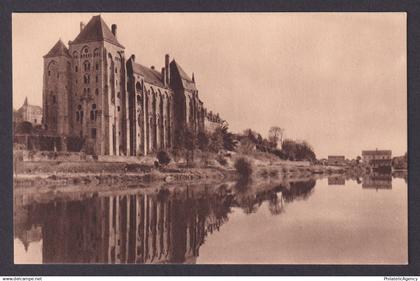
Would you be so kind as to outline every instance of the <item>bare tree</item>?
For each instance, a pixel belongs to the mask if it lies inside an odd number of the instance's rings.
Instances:
[[[275,126],[274,126],[270,128],[269,133],[269,140],[275,144],[277,146],[278,144],[282,145],[284,132],[285,130],[282,128]]]

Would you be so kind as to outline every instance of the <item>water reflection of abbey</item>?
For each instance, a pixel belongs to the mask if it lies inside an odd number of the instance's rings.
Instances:
[[[42,263],[194,263],[199,254],[199,249],[209,234],[218,230],[227,220],[232,207],[241,208],[245,214],[256,212],[265,201],[272,215],[282,214],[285,204],[298,199],[307,199],[315,186],[315,180],[293,182],[287,185],[279,184],[266,189],[254,186],[248,187],[229,186],[225,184],[211,188],[211,193],[205,186],[204,191],[196,192],[196,187],[179,192],[170,192],[164,188],[159,191],[113,195],[109,194],[57,199],[27,198],[15,195],[14,234],[27,248],[30,242],[42,240]]]
[[[202,198],[194,198],[192,194],[186,194],[169,198],[165,193],[148,195],[144,194],[130,195],[121,195],[105,197],[96,197],[80,201],[66,201],[32,205],[27,213],[29,225],[17,225],[14,234],[23,240],[27,239],[27,233],[37,225],[42,226],[37,228],[43,240],[42,254],[44,263],[163,263],[167,262],[178,263],[194,263],[200,246],[208,233],[218,229],[223,222],[227,219],[226,212],[220,212],[223,208],[223,200],[211,203]]]

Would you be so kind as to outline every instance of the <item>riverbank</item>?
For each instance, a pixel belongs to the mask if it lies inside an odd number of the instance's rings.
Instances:
[[[227,161],[226,165],[215,164],[202,167],[185,167],[185,163],[172,163],[165,167],[156,167],[149,163],[115,162],[93,161],[76,161],[72,162],[52,161],[23,161],[16,164],[14,180],[14,186],[17,188],[36,186],[53,186],[51,187],[64,186],[111,185],[116,186],[120,185],[135,186],[141,184],[149,184],[154,182],[223,182],[235,180],[239,177],[233,166],[233,161]],[[295,163],[290,161],[262,162],[251,159],[253,172],[251,177],[255,179],[262,178],[262,179],[273,178],[304,178],[313,175],[343,173],[344,169],[337,167],[316,166],[303,163]]]

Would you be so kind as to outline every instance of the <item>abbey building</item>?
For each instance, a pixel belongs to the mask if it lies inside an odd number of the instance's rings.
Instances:
[[[146,67],[136,62],[135,56],[126,57],[124,46],[117,40],[117,26],[113,24],[110,29],[100,16],[95,16],[85,25],[80,23],[80,32],[74,40],[69,42],[68,49],[60,39],[44,57],[43,104],[43,125],[50,133],[65,137],[80,137],[99,155],[123,155],[128,156],[143,155],[163,149],[170,149],[176,145],[179,133],[188,128],[196,132],[204,130],[204,125],[207,114],[202,102],[199,98],[194,78],[187,75],[178,63],[167,55],[163,58],[164,66],[160,71]]]

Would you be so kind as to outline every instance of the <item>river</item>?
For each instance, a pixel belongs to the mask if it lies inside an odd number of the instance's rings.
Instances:
[[[158,188],[137,189],[132,187],[115,191],[69,194],[53,192],[43,195],[19,193],[14,196],[14,241],[15,263],[139,263],[242,264],[407,264],[408,258],[407,231],[407,180],[389,175],[375,175],[352,179],[339,176],[285,180],[272,179],[259,183],[246,181],[207,185],[202,184],[177,186],[165,185]]]

